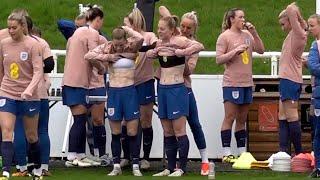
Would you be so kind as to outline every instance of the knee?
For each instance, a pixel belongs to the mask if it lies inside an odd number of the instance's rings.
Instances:
[[[2,133],[2,141],[13,141],[13,131],[9,129],[5,128],[3,128],[1,129]]]
[[[133,136],[137,135],[137,128],[130,128],[128,129],[127,130],[127,135],[129,136]]]
[[[27,141],[30,143],[34,143],[38,141],[38,136],[37,132],[28,132],[26,135]]]
[[[163,131],[165,137],[174,136],[175,134],[173,130],[174,129],[168,128],[164,128]]]
[[[141,118],[140,123],[142,128],[149,128],[153,125],[152,124],[151,120],[150,120],[146,118],[142,119],[144,118]]]
[[[96,126],[100,126],[104,125],[104,120],[101,118],[93,118],[93,125]]]
[[[117,134],[121,134],[121,129],[119,128],[113,128],[112,130],[112,134],[119,135]]]

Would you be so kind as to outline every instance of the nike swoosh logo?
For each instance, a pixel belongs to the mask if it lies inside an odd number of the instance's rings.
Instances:
[[[178,114],[180,112],[178,111],[174,112],[172,113],[174,114]]]
[[[146,96],[146,99],[148,99],[152,98],[152,96]]]
[[[33,109],[29,109],[30,112],[37,110],[34,108]]]
[[[135,115],[139,113],[139,111],[133,113],[135,114]]]

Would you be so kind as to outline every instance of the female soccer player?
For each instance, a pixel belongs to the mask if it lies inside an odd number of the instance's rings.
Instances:
[[[240,154],[246,151],[245,147],[247,134],[246,135],[245,124],[247,119],[248,109],[251,102],[252,104],[252,88],[253,84],[252,73],[252,52],[255,51],[261,54],[264,52],[264,46],[254,26],[250,23],[245,21],[245,15],[243,10],[236,8],[226,11],[223,19],[222,32],[219,36],[216,45],[216,49],[217,55],[216,60],[217,64],[224,64],[225,69],[223,79],[223,94],[225,114],[221,129],[221,138],[223,150],[223,162],[230,162],[236,158],[232,154],[230,146],[231,140],[231,131],[234,120],[236,120],[235,135],[238,149]]]
[[[111,144],[114,166],[112,171],[107,175],[112,176],[116,176],[122,173],[120,165],[121,145],[120,141],[121,133],[121,122],[124,118],[126,122],[128,139],[129,137],[130,154],[132,158],[132,170],[134,176],[143,176],[139,168],[140,142],[138,141],[137,134],[140,114],[139,110],[138,97],[134,84],[134,78],[135,66],[134,59],[136,58],[136,54],[141,47],[143,42],[143,37],[141,34],[126,26],[114,29],[112,33],[112,41],[99,46],[85,55],[85,58],[90,62],[95,64],[98,69],[104,68],[102,63],[106,63],[110,75],[109,80],[108,97],[107,104],[108,108],[107,110],[109,122],[112,133],[112,140]],[[128,33],[129,38],[126,37]]]
[[[140,161],[141,169],[146,169],[150,168],[149,158],[152,145],[153,137],[152,121],[153,107],[155,99],[155,95],[153,73],[153,62],[149,60],[146,56],[146,51],[155,47],[157,39],[156,35],[152,32],[146,32],[146,25],[144,17],[138,8],[134,8],[133,11],[125,18],[128,18],[127,24],[142,35],[144,39],[143,45],[139,51],[139,54],[136,60],[135,81],[135,86],[138,94],[138,98],[140,107],[140,123],[142,128],[143,144],[143,150],[144,154],[142,160]],[[128,164],[129,159],[123,159],[121,164]],[[126,128],[122,128],[124,136],[126,133]],[[126,144],[125,135],[124,137],[123,144]],[[126,145],[122,147],[125,149]],[[126,152],[124,149],[124,153]],[[128,157],[129,156],[123,156]]]
[[[184,84],[184,79],[183,75],[185,67],[185,56],[189,56],[202,50],[203,49],[203,45],[195,41],[190,40],[187,38],[182,36],[178,36],[179,33],[177,28],[178,24],[178,18],[174,16],[168,16],[160,19],[158,25],[158,31],[159,39],[157,42],[156,48],[147,52],[147,57],[152,58],[160,57],[159,58],[161,69],[160,68],[161,74],[158,89],[159,117],[163,126],[164,136],[164,145],[168,160],[168,169],[154,175],[155,176],[181,176],[186,172],[186,168],[189,148],[189,141],[186,132],[186,118],[189,114],[189,104],[188,91]],[[180,168],[176,169],[176,155],[179,150],[179,156]]]
[[[48,133],[49,113],[48,91],[50,87],[50,81],[48,73],[52,71],[54,67],[54,62],[49,45],[45,40],[35,35],[31,34],[32,28],[33,28],[33,24],[32,20],[29,16],[25,16],[27,24],[27,35],[37,40],[41,48],[41,53],[43,61],[44,67],[44,73],[43,77],[40,82],[38,88],[38,94],[41,100],[40,107],[39,120],[39,124],[38,129],[40,145],[41,165],[42,175],[45,176],[51,175],[48,170],[50,151],[50,141]],[[25,132],[23,126],[22,118],[19,115],[16,122],[14,133],[15,131],[14,145],[15,153],[15,157],[18,164],[19,165],[17,173],[13,173],[12,176],[28,176],[26,156],[27,156],[26,148],[27,148],[25,141]]]
[[[303,81],[302,76],[302,54],[304,50],[307,40],[307,34],[305,30],[306,26],[298,8],[295,3],[292,3],[284,10],[279,14],[279,22],[281,26],[282,30],[288,34],[286,38],[283,43],[280,59],[279,66],[279,75],[280,79],[279,90],[280,94],[279,109],[279,141],[280,151],[288,152],[289,140],[290,139],[294,146],[296,155],[302,152],[301,139],[301,130],[298,112],[298,101],[300,96],[301,90],[301,85]]]
[[[85,127],[87,119],[87,106],[86,97],[88,94],[88,90],[90,87],[90,79],[93,69],[91,65],[84,59],[84,55],[90,50],[96,48],[100,43],[100,38],[98,30],[102,28],[104,15],[101,9],[97,8],[88,9],[88,14],[87,18],[88,26],[81,27],[76,30],[72,37],[69,38],[67,45],[67,50],[66,61],[64,69],[63,86],[62,90],[63,104],[69,106],[73,116],[74,122],[70,130],[69,138],[68,159],[66,162],[66,166],[78,166],[85,167],[94,165],[98,165],[100,164],[85,157],[86,141],[86,127]]]
[[[308,59],[308,67],[311,73],[314,77],[314,81],[312,85],[313,86],[312,103],[313,107],[314,105],[314,113],[313,113],[315,117],[314,124],[314,132],[313,149],[315,157],[315,169],[310,175],[311,178],[315,178],[320,177],[320,85],[320,40],[320,17],[318,14],[314,14],[309,17],[308,22],[309,30],[310,34],[317,39],[312,43]]]
[[[201,175],[208,175],[209,169],[208,162],[209,164],[206,148],[206,143],[203,131],[199,120],[197,107],[196,102],[191,86],[191,80],[190,75],[194,72],[198,58],[198,54],[193,55],[186,58],[186,66],[184,74],[185,81],[185,85],[188,89],[189,101],[189,115],[187,118],[188,123],[191,129],[197,146],[199,150],[202,161],[201,171]],[[192,40],[196,40],[196,34],[198,26],[198,19],[196,13],[193,11],[184,14],[181,19],[180,27],[179,29],[181,35],[186,37]],[[170,11],[164,6],[160,6],[159,9],[160,16],[165,17],[171,15]]]
[[[17,115],[23,116],[26,136],[28,143],[28,151],[30,162],[34,163],[33,179],[40,179],[42,173],[40,168],[41,164],[40,159],[40,150],[38,136],[38,122],[40,107],[40,99],[37,91],[38,85],[43,76],[43,62],[41,56],[41,52],[39,44],[35,39],[25,35],[23,30],[26,26],[26,21],[25,16],[13,12],[8,18],[8,29],[10,37],[2,40],[0,43],[0,77],[1,81],[0,92],[0,112],[2,135],[3,140],[1,146],[3,161],[3,177],[0,179],[8,179],[10,175],[10,170],[13,157],[13,131],[15,122]]]

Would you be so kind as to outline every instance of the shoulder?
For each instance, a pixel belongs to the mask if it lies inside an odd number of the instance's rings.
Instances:
[[[12,42],[12,38],[10,37],[9,37],[2,39],[0,42],[0,44],[5,45],[3,44],[8,44]]]
[[[49,45],[45,39],[44,41],[44,39],[37,36],[34,36],[39,42],[42,46],[49,46]]]
[[[108,41],[104,36],[100,35],[99,36],[99,44],[103,44],[108,42]]]

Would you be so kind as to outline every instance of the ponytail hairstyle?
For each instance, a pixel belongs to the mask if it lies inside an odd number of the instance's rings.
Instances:
[[[100,17],[102,19],[104,16],[104,14],[101,8],[101,7],[96,6],[96,5],[92,7],[90,4],[89,7],[90,9],[87,10],[86,15],[86,21],[88,22],[92,22],[95,18]]]
[[[160,19],[160,20],[165,21],[167,25],[169,28],[170,29],[174,31],[173,35],[178,35],[180,34],[178,29],[179,19],[176,15],[170,15],[172,16],[167,16]]]
[[[25,15],[27,27],[28,33],[28,35],[31,35],[31,32],[33,28],[33,22],[31,18],[32,17],[26,16]]]
[[[181,20],[185,18],[187,18],[193,21],[194,23],[195,28],[194,33],[192,36],[194,38],[196,37],[196,33],[198,28],[198,20],[197,13],[194,11],[190,11],[192,12],[188,12],[183,15],[181,19]]]
[[[223,18],[222,27],[222,32],[226,31],[226,30],[231,28],[231,18],[234,18],[236,13],[236,11],[243,11],[242,9],[238,8],[233,8],[231,9],[226,12],[225,13]]]
[[[143,15],[139,9],[138,8],[134,8],[132,12],[127,16],[131,25],[133,28],[135,30],[139,32],[140,31],[146,31],[146,24],[145,19]]]
[[[18,14],[24,16],[29,16],[29,15],[26,9],[22,9],[18,8],[13,10],[12,10],[11,14]]]

